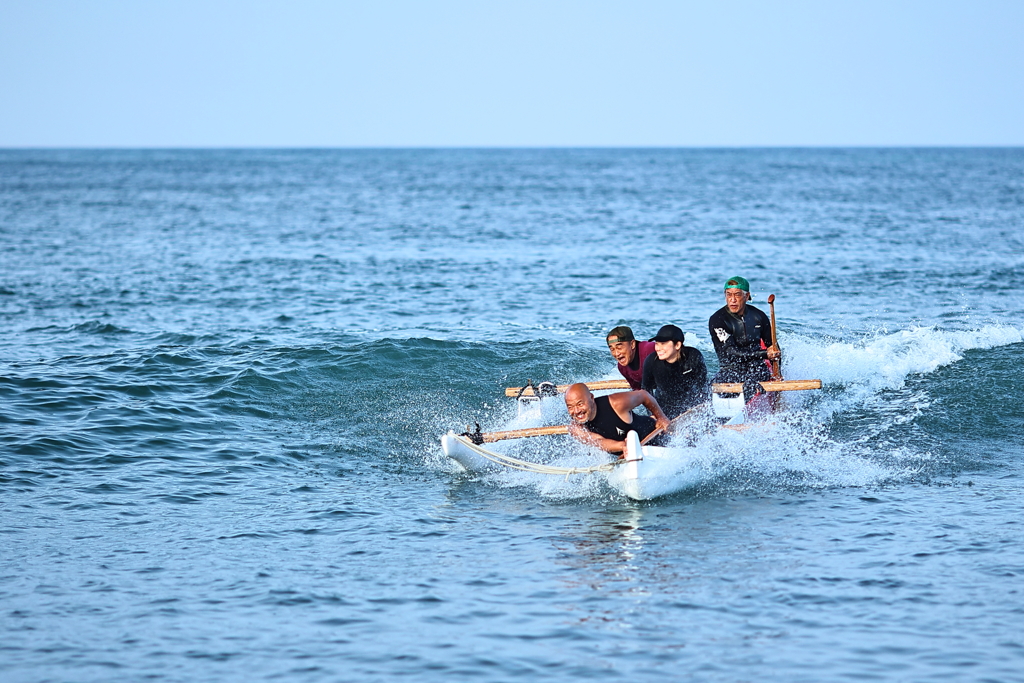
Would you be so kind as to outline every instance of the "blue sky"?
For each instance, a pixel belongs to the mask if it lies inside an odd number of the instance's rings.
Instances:
[[[923,1],[711,2],[457,2],[362,2],[106,1],[0,0],[0,147],[453,146],[1024,145],[1024,0]]]

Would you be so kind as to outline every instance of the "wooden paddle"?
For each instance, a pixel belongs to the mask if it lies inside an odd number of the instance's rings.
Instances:
[[[767,300],[770,307],[771,323],[771,329],[772,345],[778,349],[776,319],[774,306],[775,294],[770,294]],[[776,381],[781,381],[782,379],[780,364],[780,359],[777,358],[770,361],[771,365],[772,379]]]
[[[663,432],[673,433],[674,429],[682,423],[683,419],[695,416],[697,411],[702,408],[706,408],[708,404],[701,404],[684,412],[671,420],[669,426],[665,429],[656,429],[645,437],[641,442],[641,445],[644,445]]]

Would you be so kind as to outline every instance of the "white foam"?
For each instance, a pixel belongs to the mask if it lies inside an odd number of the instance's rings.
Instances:
[[[1022,330],[1008,326],[993,325],[970,331],[956,331],[940,330],[933,327],[918,327],[893,333],[881,331],[856,342],[836,341],[826,342],[797,335],[784,336],[780,341],[786,355],[785,373],[787,377],[822,379],[824,386],[862,386],[871,391],[902,388],[907,378],[914,374],[925,374],[961,359],[964,351],[992,348],[1024,341]]]
[[[684,491],[700,491],[709,487],[721,487],[730,492],[769,491],[783,487],[822,488],[840,486],[869,486],[912,476],[916,471],[914,458],[899,468],[883,463],[868,455],[864,446],[841,444],[828,438],[822,425],[809,422],[804,413],[741,432],[718,428],[689,446],[672,445],[679,454],[678,458],[650,461],[655,467],[648,491],[664,496]],[[527,487],[546,498],[561,500],[607,498],[614,495],[601,474],[573,475],[566,477],[507,470],[486,474],[483,479],[493,485],[505,488]],[[530,446],[521,446],[520,457],[566,467],[588,466],[607,460],[603,454],[560,437],[559,441],[531,440]]]
[[[730,488],[770,489],[779,486],[795,486],[816,488],[838,486],[869,486],[911,474],[907,468],[895,470],[872,457],[862,448],[836,442],[828,437],[823,426],[815,422],[805,413],[791,413],[741,432],[723,429],[709,435],[700,446],[709,453],[710,467],[718,480],[731,479]]]

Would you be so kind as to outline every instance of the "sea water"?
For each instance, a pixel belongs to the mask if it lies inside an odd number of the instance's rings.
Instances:
[[[572,150],[524,150],[0,151],[0,673],[3,681],[900,680],[1024,681],[1024,369],[1024,149]],[[773,428],[709,436],[690,446],[693,462],[673,494],[640,503],[621,497],[600,478],[463,472],[440,452],[439,435],[477,423],[486,431],[516,424],[516,407],[502,389],[531,380],[563,383],[615,376],[603,338],[612,326],[628,323],[642,339],[673,322],[717,369],[706,320],[723,303],[722,282],[735,274],[750,279],[756,307],[774,292],[787,377],[823,380],[822,391],[787,394],[788,413]],[[506,446],[544,462],[595,464],[602,456],[556,435]],[[565,422],[555,398],[544,405],[544,423]]]

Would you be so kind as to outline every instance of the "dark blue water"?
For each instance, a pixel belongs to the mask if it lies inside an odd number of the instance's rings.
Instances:
[[[384,680],[1024,680],[1024,412],[1018,399],[1024,380],[1024,149],[776,150],[0,151],[0,646],[0,676],[4,681]],[[493,430],[512,423],[516,410],[502,390],[530,379],[566,382],[612,376],[603,333],[622,322],[648,337],[664,322],[679,324],[716,369],[705,321],[722,304],[721,282],[738,273],[751,280],[757,306],[775,292],[787,377],[823,379],[824,390],[791,398],[791,417],[770,433],[708,443],[697,485],[643,504],[620,497],[599,478],[463,473],[440,454],[439,435],[475,421]],[[541,458],[591,458],[557,436],[518,447]]]

